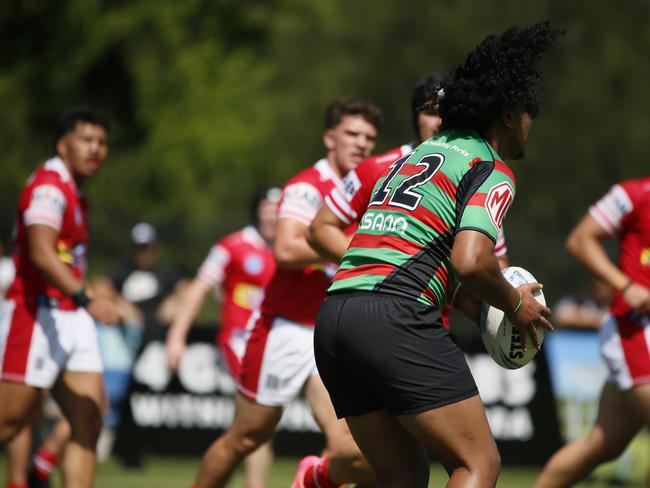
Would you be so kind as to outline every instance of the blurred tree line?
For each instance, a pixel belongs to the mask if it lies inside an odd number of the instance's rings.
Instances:
[[[281,184],[296,171],[316,161],[324,153],[321,140],[324,106],[335,96],[356,96],[375,101],[384,110],[385,122],[377,148],[379,152],[411,140],[409,94],[415,82],[429,71],[450,71],[487,34],[550,17],[568,33],[545,60],[545,106],[533,129],[525,160],[512,164],[518,179],[518,195],[505,223],[512,262],[527,267],[547,284],[547,292],[556,297],[577,285],[581,275],[562,247],[567,232],[592,201],[605,192],[614,181],[648,174],[645,148],[650,96],[646,87],[650,66],[643,57],[650,49],[650,30],[644,25],[650,14],[650,2],[629,0],[615,8],[601,0],[590,2],[495,0],[413,0],[408,2],[359,0],[186,0],[182,2],[134,0],[10,0],[0,3],[0,165],[0,236],[7,242],[13,223],[17,195],[29,173],[52,153],[52,128],[60,111],[71,104],[88,103],[100,107],[112,120],[112,149],[99,178],[86,186],[92,203],[92,271],[99,272],[128,254],[128,231],[136,221],[149,220],[159,228],[165,245],[165,261],[191,274],[216,238],[244,224],[249,218],[249,197],[258,185],[269,182]]]

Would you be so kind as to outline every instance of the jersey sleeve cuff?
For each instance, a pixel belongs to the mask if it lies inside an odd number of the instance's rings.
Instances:
[[[462,227],[456,230],[456,234],[457,234],[461,231],[466,230],[470,230],[474,231],[479,232],[485,235],[496,245],[496,239],[497,238],[492,235],[486,230],[481,228],[469,226],[465,226],[467,227]]]

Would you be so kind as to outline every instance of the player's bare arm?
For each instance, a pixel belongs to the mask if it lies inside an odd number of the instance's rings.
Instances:
[[[289,218],[279,218],[276,231],[276,238],[274,244],[274,254],[278,267],[290,269],[300,269],[310,265],[322,262],[322,260],[318,254],[308,243],[307,238],[309,231],[309,226],[300,221]]]
[[[48,281],[62,291],[67,295],[71,295],[78,291],[84,284],[71,273],[68,267],[59,259],[56,249],[56,245],[58,238],[58,231],[50,226],[37,224],[28,226],[27,231],[29,247],[29,253],[30,259]]]
[[[621,291],[624,299],[632,309],[639,313],[646,314],[650,313],[650,290],[641,284],[633,282],[608,256],[603,246],[603,242],[612,236],[605,230],[592,215],[586,214],[568,236],[565,246],[571,254],[595,275],[603,280],[615,289]]]
[[[344,233],[344,228],[348,225],[338,217],[327,205],[323,205],[309,227],[308,242],[311,246],[322,258],[332,262],[339,262],[344,254],[348,247],[352,236],[349,236]]]
[[[509,284],[502,275],[497,259],[493,253],[494,244],[486,235],[480,232],[469,230],[463,230],[456,235],[451,254],[451,262],[462,284],[475,296],[486,303],[505,311],[514,324],[529,333],[536,347],[539,348],[539,341],[535,328],[536,322],[553,331],[552,326],[546,318],[551,316],[551,310],[537,302],[532,293],[541,288],[541,284],[534,284],[524,285],[516,289]]]
[[[481,301],[474,296],[462,283],[458,283],[457,288],[455,289],[451,298],[451,305],[460,311],[477,325],[480,323]],[[508,259],[507,254],[503,254],[497,257],[497,261],[499,266],[502,270],[508,267]]]
[[[46,225],[36,224],[28,226],[26,230],[28,237],[30,259],[48,281],[69,296],[73,295],[83,288],[83,283],[73,275],[67,266],[59,259],[56,249],[56,243],[58,239],[58,230]],[[116,308],[107,300],[99,298],[90,302],[86,307],[87,311],[95,318],[105,324],[119,323],[120,315]]]
[[[166,341],[166,353],[168,365],[173,372],[177,370],[186,348],[187,335],[200,311],[206,297],[212,289],[212,285],[199,277],[195,277],[184,294],[183,302],[177,313],[175,318],[170,327]]]
[[[95,298],[103,298],[109,300],[117,307],[124,322],[134,324],[143,324],[143,312],[134,304],[122,296],[115,287],[111,279],[105,276],[101,276],[91,282],[89,291],[89,295]]]

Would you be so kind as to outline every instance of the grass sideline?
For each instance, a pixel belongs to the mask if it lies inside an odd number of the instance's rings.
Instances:
[[[141,470],[126,470],[114,460],[98,465],[95,488],[139,488],[144,487],[171,488],[189,488],[192,482],[200,461],[198,458],[149,457]],[[504,467],[498,483],[499,488],[517,488],[530,487],[537,476],[539,469]],[[273,466],[271,476],[267,488],[289,488],[298,462],[298,458],[277,458]],[[577,485],[584,488],[608,488],[613,485],[609,483],[611,470],[606,466],[599,470],[595,478]],[[446,474],[440,466],[432,465],[429,487],[440,487],[445,485],[447,478]],[[631,488],[644,488],[642,473],[634,473],[634,478],[623,486]],[[0,486],[4,486],[6,474],[6,458],[3,451],[0,455],[0,480],[4,480]],[[233,488],[244,488],[240,469],[228,485]],[[52,484],[52,488],[61,488],[60,480],[56,479]]]

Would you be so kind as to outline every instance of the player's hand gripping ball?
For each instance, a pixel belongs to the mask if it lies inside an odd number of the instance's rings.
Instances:
[[[503,311],[483,303],[481,307],[480,329],[483,343],[489,355],[501,366],[507,369],[518,369],[530,362],[537,352],[532,340],[527,336],[527,348],[524,352],[523,338],[517,327],[513,326]],[[537,280],[527,271],[520,267],[512,266],[502,270],[503,277],[515,288],[528,283],[533,283]],[[543,305],[547,305],[543,293],[539,290],[533,294],[537,301]],[[546,329],[542,326],[537,326],[536,329],[541,347]]]

